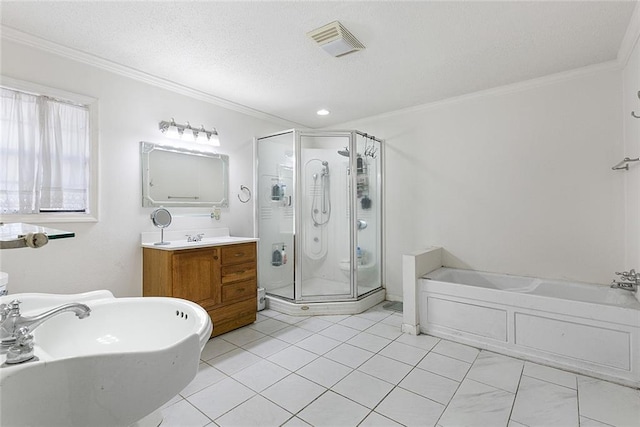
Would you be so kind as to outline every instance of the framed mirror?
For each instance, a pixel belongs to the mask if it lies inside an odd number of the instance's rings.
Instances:
[[[228,156],[215,153],[202,152],[185,148],[160,145],[147,142],[141,142],[142,186],[142,207],[170,206],[177,207],[228,207],[228,171],[229,160]]]

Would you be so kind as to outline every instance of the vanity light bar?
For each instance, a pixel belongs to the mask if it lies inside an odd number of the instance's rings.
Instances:
[[[161,121],[159,124],[159,129],[166,137],[185,141],[205,143],[209,143],[214,146],[220,146],[220,142],[218,133],[216,129],[210,130],[206,130],[202,124],[200,129],[193,129],[188,121],[185,125],[181,124],[176,124],[175,120],[171,117],[171,121]]]

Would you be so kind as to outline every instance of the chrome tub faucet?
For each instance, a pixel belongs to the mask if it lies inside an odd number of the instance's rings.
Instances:
[[[20,301],[14,300],[8,304],[0,304],[0,346],[5,348],[8,347],[6,362],[8,364],[14,364],[28,361],[34,357],[33,336],[31,332],[43,323],[52,318],[60,314],[67,312],[73,312],[80,319],[84,319],[90,315],[91,310],[87,305],[79,303],[71,303],[60,306],[35,316],[27,317],[21,315],[20,308]]]
[[[634,268],[627,272],[615,272],[616,275],[620,276],[619,280],[614,279],[611,284],[611,288],[618,288],[628,290],[633,292],[637,291],[638,287],[640,284],[640,272],[636,272]]]

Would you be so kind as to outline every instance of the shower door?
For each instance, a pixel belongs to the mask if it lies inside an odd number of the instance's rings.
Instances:
[[[379,141],[365,134],[355,132],[356,143],[355,172],[354,176],[356,185],[355,203],[354,230],[356,244],[355,257],[355,262],[357,282],[357,296],[361,296],[380,288],[382,279],[382,226],[382,205],[381,201],[382,175],[382,147]]]
[[[351,278],[351,251],[352,243],[350,205],[351,195],[349,153],[352,136],[346,132],[300,132],[299,139],[298,163],[299,167],[297,177],[299,184],[297,198],[299,205],[296,227],[299,248],[297,252],[296,291],[297,301],[319,301],[354,299],[355,294]]]
[[[256,215],[258,231],[260,239],[258,246],[259,271],[259,284],[265,288],[267,293],[295,301],[294,288],[294,235],[296,195],[295,188],[295,131],[287,131],[259,139],[255,147],[257,163],[256,175],[257,203]]]

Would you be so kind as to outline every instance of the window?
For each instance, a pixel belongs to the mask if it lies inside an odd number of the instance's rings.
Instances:
[[[95,220],[95,172],[96,161],[92,157],[93,151],[91,124],[93,99],[17,81],[8,82],[4,77],[0,86],[0,214],[3,220],[38,222],[79,221]]]

